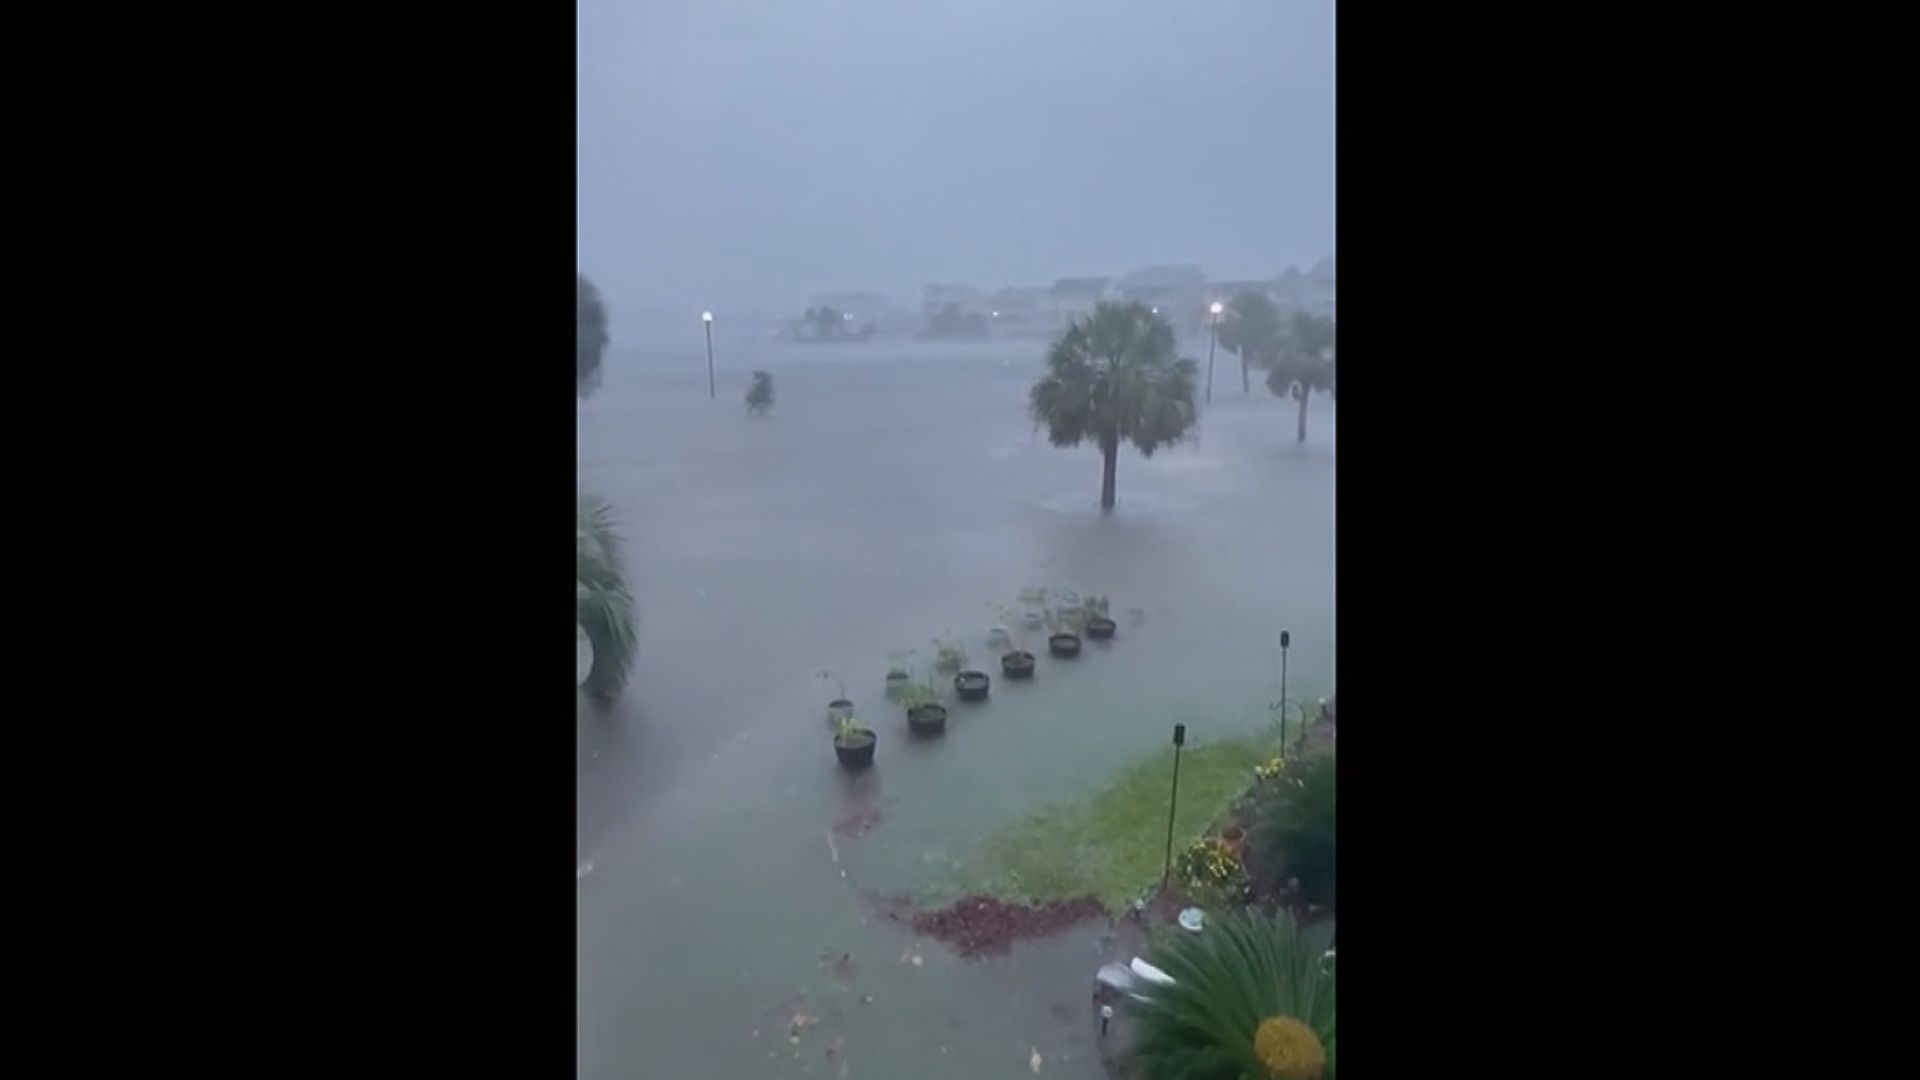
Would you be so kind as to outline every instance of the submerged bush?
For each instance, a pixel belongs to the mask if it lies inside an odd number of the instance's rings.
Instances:
[[[1332,930],[1326,925],[1303,930],[1285,913],[1276,918],[1234,915],[1211,918],[1204,931],[1163,937],[1149,947],[1148,960],[1174,978],[1171,985],[1148,984],[1135,1011],[1138,1023],[1135,1053],[1153,1080],[1236,1080],[1265,1077],[1277,1080],[1332,1080],[1335,1070],[1335,978],[1324,959]]]
[[[774,403],[774,392],[772,376],[769,372],[761,370],[753,372],[752,381],[745,398],[746,405],[750,413],[764,414]]]
[[[1256,856],[1256,866],[1274,885],[1288,877],[1299,878],[1301,892],[1314,904],[1331,904],[1335,894],[1335,758],[1330,755],[1291,759],[1284,768],[1262,782],[1256,792],[1255,825],[1249,840]]]

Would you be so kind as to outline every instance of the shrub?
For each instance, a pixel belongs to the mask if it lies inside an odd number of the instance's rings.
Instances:
[[[1335,758],[1330,755],[1290,759],[1283,771],[1259,784],[1256,795],[1255,822],[1250,838],[1258,870],[1279,878],[1296,877],[1307,900],[1319,904],[1331,904],[1335,894]]]
[[[1163,938],[1148,948],[1148,960],[1174,978],[1171,985],[1148,984],[1134,1010],[1138,1023],[1135,1053],[1153,1080],[1234,1080],[1263,1077],[1291,1080],[1332,1080],[1335,1073],[1335,982],[1331,965],[1323,962],[1332,930],[1325,924],[1304,931],[1284,912],[1278,918],[1225,916],[1209,919],[1206,930]]]
[[[763,414],[774,404],[774,392],[772,376],[767,371],[754,371],[751,383],[745,399],[749,412],[756,414]]]
[[[1247,889],[1247,879],[1241,859],[1231,846],[1217,837],[1204,837],[1182,851],[1175,864],[1175,872],[1184,892],[1194,901],[1210,907],[1221,907],[1244,899]]]

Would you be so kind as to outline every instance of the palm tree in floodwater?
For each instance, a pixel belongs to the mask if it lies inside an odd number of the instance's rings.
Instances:
[[[1308,402],[1313,391],[1335,392],[1335,323],[1332,318],[1296,311],[1287,324],[1267,376],[1268,386],[1275,395],[1284,397],[1291,394],[1298,403],[1297,443],[1306,442]]]
[[[1074,321],[1047,352],[1047,372],[1030,390],[1030,410],[1036,424],[1046,424],[1051,444],[1064,448],[1092,440],[1103,456],[1101,507],[1108,511],[1114,506],[1117,457],[1120,442],[1131,441],[1145,457],[1185,436],[1196,422],[1195,389],[1196,361],[1177,357],[1173,328],[1142,303],[1101,302],[1089,316]]]
[[[577,573],[577,634],[590,643],[592,663],[582,687],[593,700],[602,705],[612,702],[628,680],[637,644],[637,627],[633,599],[625,581],[619,558],[620,536],[615,532],[609,506],[596,496],[578,496],[576,561]]]
[[[1228,306],[1226,316],[1218,325],[1218,345],[1239,357],[1242,365],[1243,394],[1250,393],[1250,367],[1266,367],[1276,354],[1283,335],[1283,324],[1280,310],[1265,294],[1253,292],[1242,292],[1234,297]]]

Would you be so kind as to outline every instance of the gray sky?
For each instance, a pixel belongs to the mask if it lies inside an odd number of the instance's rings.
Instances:
[[[1304,267],[1333,251],[1333,0],[578,0],[577,239],[579,266],[616,305],[784,307],[820,291],[872,287],[913,301],[926,281],[1042,285],[1059,276],[1119,274],[1149,263],[1197,262],[1216,278],[1268,277],[1290,263]]]

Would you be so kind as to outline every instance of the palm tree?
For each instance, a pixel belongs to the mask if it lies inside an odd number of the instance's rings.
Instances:
[[[620,537],[614,530],[610,510],[604,501],[594,496],[578,496],[576,555],[577,581],[576,606],[577,632],[585,637],[592,649],[592,663],[583,687],[600,704],[610,703],[628,680],[637,643],[637,627],[632,598],[619,562]]]
[[[1242,365],[1243,393],[1250,393],[1249,366],[1266,366],[1277,351],[1284,330],[1279,310],[1270,298],[1261,293],[1243,292],[1234,297],[1218,329],[1218,344],[1239,356]]]
[[[602,354],[609,339],[605,305],[597,288],[582,274],[577,274],[577,314],[576,389],[578,398],[587,398],[598,384]]]
[[[1101,302],[1086,318],[1075,320],[1047,352],[1047,373],[1030,390],[1030,409],[1036,424],[1047,424],[1051,444],[1065,448],[1092,439],[1103,454],[1102,509],[1114,507],[1117,454],[1121,441],[1131,441],[1145,457],[1179,440],[1195,423],[1194,379],[1197,366],[1193,360],[1176,358],[1173,328],[1142,303]]]
[[[1308,398],[1312,391],[1321,390],[1333,395],[1335,384],[1335,324],[1332,318],[1297,311],[1287,323],[1274,360],[1268,371],[1267,382],[1271,391],[1278,396],[1292,395],[1298,402],[1297,443],[1306,442]]]
[[[1276,918],[1236,915],[1210,917],[1202,934],[1176,933],[1149,951],[1149,961],[1172,977],[1172,984],[1146,983],[1136,1013],[1138,1024],[1134,1051],[1151,1076],[1197,1080],[1240,1080],[1246,1076],[1292,1080],[1332,1080],[1335,1074],[1335,983],[1329,923],[1303,930],[1284,912]]]

